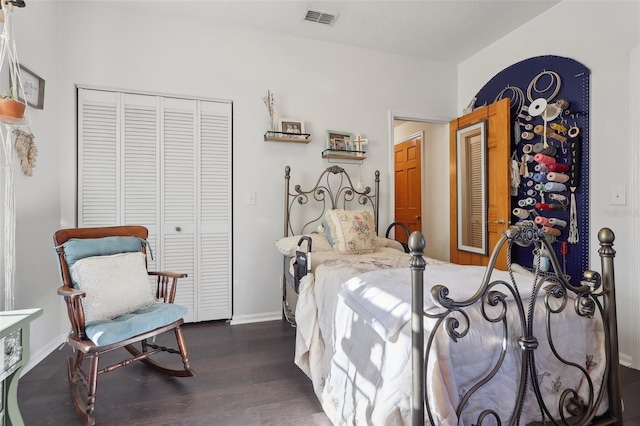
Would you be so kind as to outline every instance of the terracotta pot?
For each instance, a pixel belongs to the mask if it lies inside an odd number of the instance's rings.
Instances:
[[[26,107],[24,103],[11,99],[0,99],[0,116],[12,118],[17,119],[22,119],[24,115],[25,107]]]

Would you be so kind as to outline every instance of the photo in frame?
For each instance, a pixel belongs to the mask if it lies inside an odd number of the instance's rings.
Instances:
[[[27,68],[20,64],[20,83],[17,88],[16,99],[22,102],[26,102],[30,106],[37,109],[43,109],[44,101],[44,96],[45,80]]]
[[[285,133],[281,136],[295,138],[299,137],[302,138],[305,132],[305,128],[304,121],[296,119],[284,118],[279,118],[279,126],[280,132]]]
[[[348,151],[352,150],[353,142],[353,134],[348,132],[339,131],[331,130],[327,130],[326,137],[326,148],[331,150],[342,151]]]

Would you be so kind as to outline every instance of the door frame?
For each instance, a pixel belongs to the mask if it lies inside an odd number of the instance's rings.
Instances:
[[[388,115],[389,119],[388,125],[389,127],[389,143],[388,150],[389,154],[388,167],[388,174],[389,184],[388,188],[389,194],[387,201],[387,217],[385,222],[383,217],[381,223],[391,223],[395,212],[395,204],[394,145],[395,135],[394,124],[395,120],[401,120],[427,123],[447,126],[447,130],[451,120],[455,119],[456,117],[451,118],[420,113],[396,111],[390,110]],[[423,134],[422,153],[423,160],[426,149],[426,135]],[[422,194],[423,206],[425,201],[424,192],[426,185],[421,185],[422,189]],[[424,179],[424,161],[422,162],[422,176]],[[422,212],[424,218],[424,207]],[[424,230],[424,220],[422,225]],[[445,133],[448,135],[448,131]]]
[[[640,123],[636,120],[631,120],[631,141],[630,147],[631,153],[630,158],[631,166],[630,170],[631,182],[630,188],[631,198],[631,211],[636,212],[640,207],[640,167],[637,162],[640,157]],[[632,339],[631,346],[632,354],[623,354],[622,363],[640,370],[640,332],[636,331],[631,333]],[[640,93],[640,83],[632,77],[630,85],[631,91],[629,117],[637,116],[640,111],[640,101],[638,97]],[[632,50],[630,56],[630,75],[635,75],[640,69],[640,46]],[[632,214],[631,219],[631,227],[632,241],[637,241],[640,236],[640,220]],[[626,306],[632,306],[640,304],[640,288],[636,285],[631,285],[631,303]],[[631,328],[640,326],[640,310],[632,308],[632,324]],[[637,277],[640,273],[640,263],[634,261],[631,270],[631,277]],[[638,259],[640,255],[640,247],[636,244],[632,244],[631,259]],[[621,327],[622,332],[626,330]]]

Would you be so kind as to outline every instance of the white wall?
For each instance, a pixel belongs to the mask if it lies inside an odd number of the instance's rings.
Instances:
[[[450,232],[449,228],[450,194],[449,167],[449,124],[413,121],[398,121],[394,129],[394,138],[397,143],[420,131],[425,132],[422,147],[422,230],[425,236],[426,243],[425,254],[429,257],[446,261],[450,260]]]
[[[524,59],[541,55],[553,55],[569,57],[582,63],[591,70],[590,136],[590,267],[599,271],[597,231],[603,227],[610,227],[616,234],[616,274],[621,361],[631,364],[634,340],[640,339],[639,328],[628,321],[640,300],[632,301],[632,286],[638,285],[637,278],[631,275],[632,263],[633,244],[638,242],[631,239],[631,221],[639,219],[627,206],[609,206],[611,185],[630,185],[631,177],[629,166],[630,126],[629,66],[631,50],[640,44],[640,3],[636,1],[564,1],[458,66],[458,107],[462,108],[495,75],[505,68]],[[640,359],[634,359],[633,365],[640,369]]]

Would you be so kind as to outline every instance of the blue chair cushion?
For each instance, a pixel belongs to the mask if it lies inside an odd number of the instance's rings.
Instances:
[[[125,340],[135,336],[169,324],[182,318],[187,314],[188,308],[178,305],[160,302],[153,304],[149,307],[109,320],[96,321],[87,323],[85,328],[87,336],[98,346],[104,346]]]
[[[106,256],[115,254],[141,251],[142,247],[142,240],[134,236],[110,236],[110,237],[78,239],[72,238],[62,244],[64,251],[65,259],[70,270],[78,260],[88,257],[97,256]],[[72,279],[74,288],[78,288],[77,283]]]
[[[64,247],[65,258],[70,269],[76,261],[85,257],[110,255],[129,252],[141,251],[141,239],[134,236],[111,236],[109,237],[78,239],[72,238],[61,245]]]

